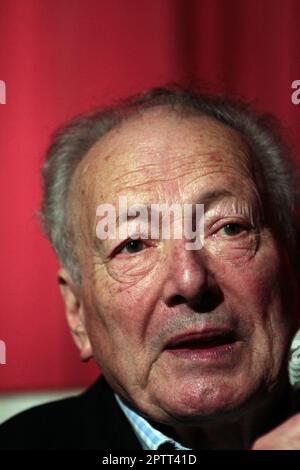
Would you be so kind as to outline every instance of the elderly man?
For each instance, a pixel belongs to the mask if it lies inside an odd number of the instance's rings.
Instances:
[[[178,449],[300,449],[300,417],[299,398],[289,384],[287,363],[290,344],[300,324],[298,282],[299,278],[295,186],[282,143],[274,136],[266,116],[257,116],[246,106],[220,96],[213,96],[176,88],[154,89],[125,101],[116,107],[95,112],[77,119],[58,132],[49,150],[43,173],[45,190],[42,212],[44,226],[61,262],[58,278],[70,329],[83,361],[94,357],[103,374],[93,387],[81,396],[38,407],[13,418],[2,426],[0,443],[12,448],[92,448],[99,449],[130,448],[161,449],[166,442]],[[147,208],[150,222],[152,205],[191,206],[190,221],[194,235],[202,230],[202,244],[196,248],[187,247],[187,235],[162,237],[161,227],[164,216],[160,216],[156,236],[149,232],[150,225],[133,213],[126,217],[118,211],[120,197],[129,204]],[[116,207],[116,224],[124,229],[99,237],[99,221],[108,224],[102,208]],[[203,203],[204,216],[197,221],[195,207]],[[176,216],[168,218],[171,226],[176,223]]]

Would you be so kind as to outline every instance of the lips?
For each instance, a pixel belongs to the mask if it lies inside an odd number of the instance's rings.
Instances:
[[[237,340],[235,333],[229,329],[215,329],[213,330],[208,330],[199,332],[191,332],[179,335],[169,340],[164,349],[171,350],[191,350],[212,349],[232,344]]]

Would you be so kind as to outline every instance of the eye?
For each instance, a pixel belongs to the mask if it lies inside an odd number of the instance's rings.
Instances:
[[[218,231],[221,236],[232,237],[238,235],[243,231],[246,229],[240,224],[238,223],[229,223],[225,225]]]
[[[146,244],[140,239],[132,239],[124,245],[118,250],[118,253],[123,254],[134,254],[139,252],[143,250],[146,246]]]

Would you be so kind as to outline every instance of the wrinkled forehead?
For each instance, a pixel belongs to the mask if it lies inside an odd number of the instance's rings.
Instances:
[[[153,109],[132,118],[110,132],[97,142],[80,163],[73,178],[72,185],[77,191],[71,190],[71,198],[84,205],[89,204],[93,209],[102,202],[115,203],[117,196],[124,195],[135,199],[147,199],[149,203],[169,200],[181,202],[192,202],[183,200],[185,196],[189,197],[196,191],[212,184],[222,184],[222,182],[243,187],[253,183],[252,161],[248,147],[241,136],[234,130],[210,118],[198,116],[185,117],[162,109]]]

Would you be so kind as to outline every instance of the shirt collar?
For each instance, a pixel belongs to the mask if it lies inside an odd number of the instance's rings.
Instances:
[[[192,450],[183,446],[179,443],[171,438],[165,435],[156,429],[144,418],[127,406],[124,403],[118,395],[114,394],[117,402],[131,425],[141,445],[144,450],[158,450],[161,445],[168,444],[173,445],[176,450]]]

